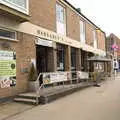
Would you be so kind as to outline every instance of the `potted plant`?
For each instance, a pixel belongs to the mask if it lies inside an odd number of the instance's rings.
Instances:
[[[33,63],[32,63],[29,71],[28,78],[29,84],[28,82],[29,86],[29,91],[34,92],[36,92],[39,86],[39,82],[37,80],[37,72]]]

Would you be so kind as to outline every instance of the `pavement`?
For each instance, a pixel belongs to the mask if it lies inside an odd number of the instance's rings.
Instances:
[[[36,106],[24,104],[18,103],[11,101],[7,101],[9,102],[5,102],[1,104],[0,105],[0,120],[7,120],[7,119],[16,115],[24,112],[35,107]]]
[[[18,103],[9,103],[2,106],[0,106],[0,120],[34,120],[32,119],[39,120],[85,120],[120,120],[120,75],[118,75],[115,80],[113,78],[103,83],[102,83],[101,87],[90,87],[86,89],[76,92],[68,96],[66,96],[55,101],[51,103],[44,105],[35,106]]]

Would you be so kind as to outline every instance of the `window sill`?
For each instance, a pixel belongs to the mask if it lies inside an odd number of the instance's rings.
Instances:
[[[4,37],[0,37],[0,40],[5,40],[13,42],[19,42],[19,40],[8,38]]]

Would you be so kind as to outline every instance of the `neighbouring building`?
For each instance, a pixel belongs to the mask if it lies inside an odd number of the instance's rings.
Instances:
[[[119,66],[120,66],[120,39],[115,34],[112,33],[107,37],[107,39],[106,39],[106,49],[109,56],[111,56],[112,59],[116,59],[118,62],[119,63]],[[120,68],[120,67],[119,68]]]
[[[77,9],[65,0],[51,0],[53,1],[47,0],[0,0],[0,68],[0,98],[12,96],[17,94],[23,92],[27,91],[28,87],[28,73],[31,62],[35,64],[38,74],[42,72],[70,71],[85,71],[83,72],[93,71],[92,62],[89,68],[87,59],[92,56],[106,56],[105,39],[105,34],[102,30],[86,17]]]

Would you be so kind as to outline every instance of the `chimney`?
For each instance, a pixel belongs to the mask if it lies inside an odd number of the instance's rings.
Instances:
[[[75,9],[80,13],[81,13],[81,9],[79,8]]]

